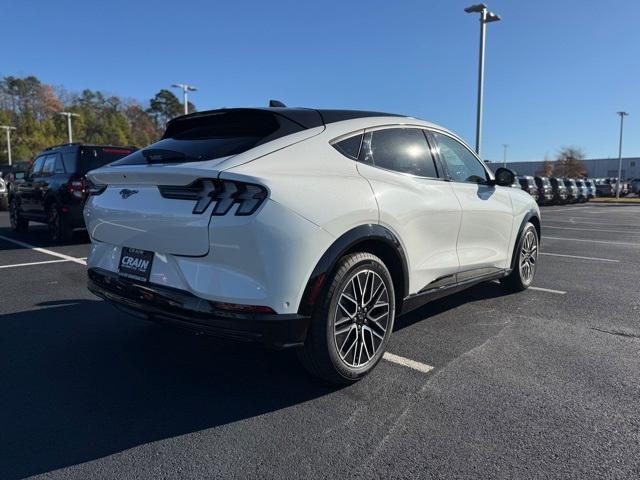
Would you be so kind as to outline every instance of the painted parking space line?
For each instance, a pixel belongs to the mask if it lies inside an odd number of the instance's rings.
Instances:
[[[426,364],[393,354],[389,352],[385,352],[383,356],[384,359],[390,362],[419,371],[423,373],[427,373],[433,370],[434,367]]]
[[[634,235],[640,235],[640,231],[618,230],[603,229],[591,228],[564,227],[558,226],[544,225],[544,228],[567,230],[583,231],[594,232],[617,233],[629,234]]]
[[[551,289],[539,287],[530,286],[529,289],[532,290],[539,291],[556,294],[562,295],[566,295],[568,293],[565,291]]]
[[[554,256],[559,257],[563,257],[579,259],[586,260],[606,262],[619,263],[619,260],[594,257],[580,256],[574,255],[562,254],[546,252],[541,252],[540,255]]]
[[[0,265],[0,269],[4,269],[22,267],[49,264],[59,263],[70,262],[70,260],[64,259],[56,259],[58,260],[53,260],[34,262],[22,263],[18,264]]]
[[[601,240],[585,239],[566,238],[562,237],[558,237],[544,236],[543,234],[543,238],[547,240],[556,240],[576,242],[580,242],[593,243],[614,245],[640,247],[640,243],[622,242]]]
[[[0,239],[10,243],[42,253],[52,256],[60,258],[68,261],[77,263],[82,265],[86,265],[86,261],[79,258],[73,257],[50,250],[34,246],[25,242],[20,241],[12,238],[0,235]]]

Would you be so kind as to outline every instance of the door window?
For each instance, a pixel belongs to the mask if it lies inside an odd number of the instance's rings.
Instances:
[[[441,157],[446,165],[452,180],[457,182],[478,183],[486,183],[487,179],[487,172],[480,162],[470,150],[458,141],[446,135],[435,132],[433,132],[438,144]]]
[[[31,167],[30,176],[34,176],[39,175],[42,171],[43,165],[46,157],[45,156],[41,156],[36,159]]]
[[[368,133],[363,143],[361,157],[362,161],[384,169],[425,177],[437,178],[438,174],[432,155],[423,130],[415,128],[392,128],[390,129],[377,130]]]
[[[49,155],[45,157],[44,163],[42,169],[42,176],[49,176],[53,175],[55,169],[56,157],[55,155]]]

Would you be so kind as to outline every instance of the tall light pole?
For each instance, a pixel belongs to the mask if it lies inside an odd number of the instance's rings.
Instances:
[[[506,168],[507,158],[507,149],[509,145],[507,144],[503,144],[503,167]]]
[[[5,125],[0,125],[0,128],[4,129],[6,133],[7,146],[8,158],[8,165],[11,165],[12,163],[11,144],[11,140],[10,136],[11,130],[16,130],[16,127]]]
[[[67,118],[68,138],[68,143],[73,143],[72,127],[72,123],[71,118],[74,117],[79,117],[79,114],[78,114],[71,112],[59,112],[59,114],[66,117]]]
[[[188,93],[186,92],[193,91],[197,91],[197,88],[193,86],[187,84],[183,84],[177,83],[178,84],[173,84],[172,87],[182,89],[183,95],[184,113],[185,115],[189,113],[188,110]]]
[[[619,199],[620,192],[621,188],[621,184],[622,178],[621,180],[622,160],[622,149],[623,129],[623,125],[624,117],[630,114],[623,111],[616,112],[620,117],[620,127],[619,150],[619,161],[618,178],[617,185],[616,198]]]
[[[476,120],[476,141],[475,148],[476,152],[480,157],[481,145],[482,123],[483,98],[484,72],[485,40],[486,35],[485,31],[485,27],[487,23],[495,22],[501,19],[499,15],[489,12],[485,4],[477,4],[463,9],[468,13],[480,13],[480,39],[479,56],[478,79],[477,117]]]

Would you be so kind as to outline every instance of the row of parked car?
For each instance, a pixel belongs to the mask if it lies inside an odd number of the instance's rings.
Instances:
[[[513,188],[519,188],[529,193],[536,201],[540,205],[554,205],[572,203],[582,203],[598,196],[598,192],[596,181],[592,179],[578,179],[551,177],[527,176],[516,176],[516,179],[512,185]]]

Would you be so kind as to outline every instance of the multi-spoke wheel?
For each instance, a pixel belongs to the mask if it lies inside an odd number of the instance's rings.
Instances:
[[[535,229],[528,229],[524,235],[521,248],[519,262],[519,271],[522,283],[528,286],[531,284],[535,275],[538,252],[538,241]]]
[[[338,299],[334,320],[334,337],[339,356],[346,365],[353,367],[363,366],[372,360],[385,339],[390,315],[388,292],[384,282],[376,272],[367,269],[358,271],[348,281]]]
[[[381,359],[392,331],[395,314],[394,288],[391,276],[383,262],[377,257],[368,253],[355,253],[343,257],[339,262],[332,277],[328,279],[321,298],[314,313],[305,344],[299,351],[299,356],[304,366],[313,374],[338,384],[348,384],[361,378],[374,368]]]
[[[527,289],[532,283],[534,279],[537,267],[539,243],[538,233],[535,227],[532,223],[527,223],[518,241],[514,255],[514,259],[512,272],[508,276],[501,280],[502,284],[509,289],[515,291],[521,291]]]

